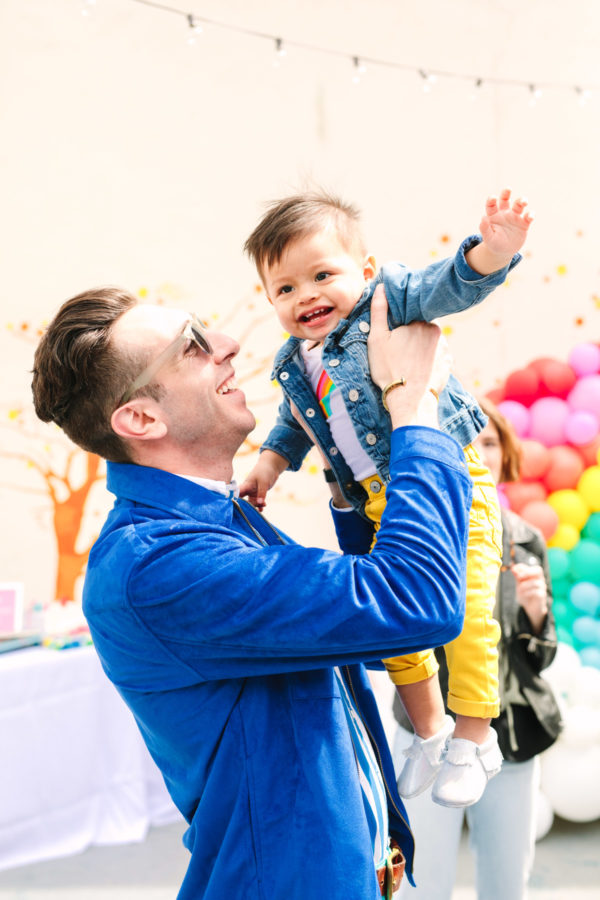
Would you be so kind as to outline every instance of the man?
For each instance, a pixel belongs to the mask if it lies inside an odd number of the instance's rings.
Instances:
[[[375,548],[369,556],[370,530],[353,512],[333,510],[343,550],[367,554],[354,556],[301,547],[275,530],[260,514],[234,496],[232,459],[255,422],[235,381],[233,362],[239,345],[180,310],[140,304],[124,290],[104,288],[79,295],[63,305],[43,336],[35,356],[33,390],[38,416],[57,422],[76,443],[108,458],[108,487],[118,498],[89,557],[84,593],[84,610],[104,669],[130,707],[174,801],[191,825],[183,838],[192,858],[178,898],[283,898],[364,900],[392,893],[392,867],[399,854],[388,846],[388,835],[402,847],[411,881],[413,842],[395,783],[389,751],[362,663],[448,642],[459,633],[462,619],[470,483],[458,444],[438,431],[435,394],[444,384],[449,370],[436,326],[420,323],[388,332],[385,296],[374,300],[369,348],[373,378],[385,392],[394,430],[387,506]]]

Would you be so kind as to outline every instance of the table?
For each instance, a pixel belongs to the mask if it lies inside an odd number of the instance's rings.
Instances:
[[[147,751],[132,715],[104,674],[93,646],[60,651],[37,647],[0,655],[0,870],[79,852],[91,845],[123,843],[143,840],[149,827],[167,824],[181,819],[166,790],[162,777]]]

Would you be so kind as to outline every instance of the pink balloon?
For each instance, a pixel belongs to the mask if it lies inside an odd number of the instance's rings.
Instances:
[[[498,406],[499,411],[510,421],[518,437],[522,438],[527,436],[529,430],[530,416],[530,412],[524,405],[517,401],[511,400],[506,400],[501,402]]]
[[[568,358],[568,363],[578,376],[583,376],[597,373],[600,369],[600,348],[596,344],[587,342],[576,345],[572,350]]]
[[[599,430],[600,424],[596,415],[585,410],[575,410],[569,414],[565,424],[565,436],[570,443],[577,446],[586,444],[593,440],[597,435]]]
[[[498,485],[498,489],[497,491],[499,504],[501,508],[506,509],[510,509],[510,504],[508,499],[502,487]]]
[[[570,411],[567,402],[556,397],[546,397],[536,401],[530,408],[530,420],[529,435],[531,439],[536,440],[549,447],[565,443],[565,425]]]
[[[600,417],[600,375],[589,375],[580,378],[570,393],[567,398],[569,405],[572,409],[582,409],[591,412]]]

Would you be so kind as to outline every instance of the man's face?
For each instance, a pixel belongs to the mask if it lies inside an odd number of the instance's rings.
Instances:
[[[320,341],[335,328],[341,319],[346,318],[360,298],[366,283],[375,273],[373,257],[362,257],[358,251],[352,251],[344,247],[336,230],[331,226],[304,237],[297,239],[286,247],[279,261],[263,265],[263,277],[267,294],[283,327],[293,336],[303,339]]]
[[[191,340],[185,340],[177,352],[156,374],[154,382],[164,387],[164,394],[159,403],[161,420],[166,423],[169,439],[195,456],[206,458],[222,453],[232,455],[255,425],[254,416],[247,407],[244,394],[236,385],[233,361],[239,350],[239,345],[231,338],[216,331],[208,331],[207,336],[213,350],[212,356]],[[121,316],[113,328],[112,339],[117,347],[144,349],[150,362],[166,349],[181,333],[189,318],[188,314],[180,310],[142,304],[133,307]]]

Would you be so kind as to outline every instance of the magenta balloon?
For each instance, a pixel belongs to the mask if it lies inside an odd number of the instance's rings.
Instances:
[[[565,424],[565,436],[570,443],[578,446],[586,444],[593,440],[597,436],[600,425],[597,416],[590,412],[583,410],[577,410],[570,413]]]
[[[578,376],[583,376],[597,373],[600,369],[600,348],[596,344],[587,342],[576,345],[568,356],[568,363]]]
[[[537,400],[530,408],[530,414],[529,437],[549,447],[565,443],[565,426],[570,411],[566,401],[553,397],[548,397]]]
[[[528,436],[530,421],[530,412],[524,405],[517,401],[511,400],[505,400],[498,405],[499,411],[511,422],[518,437],[522,438]]]
[[[569,405],[572,409],[582,409],[593,413],[600,417],[600,375],[589,375],[580,378],[577,382],[567,398]]]

